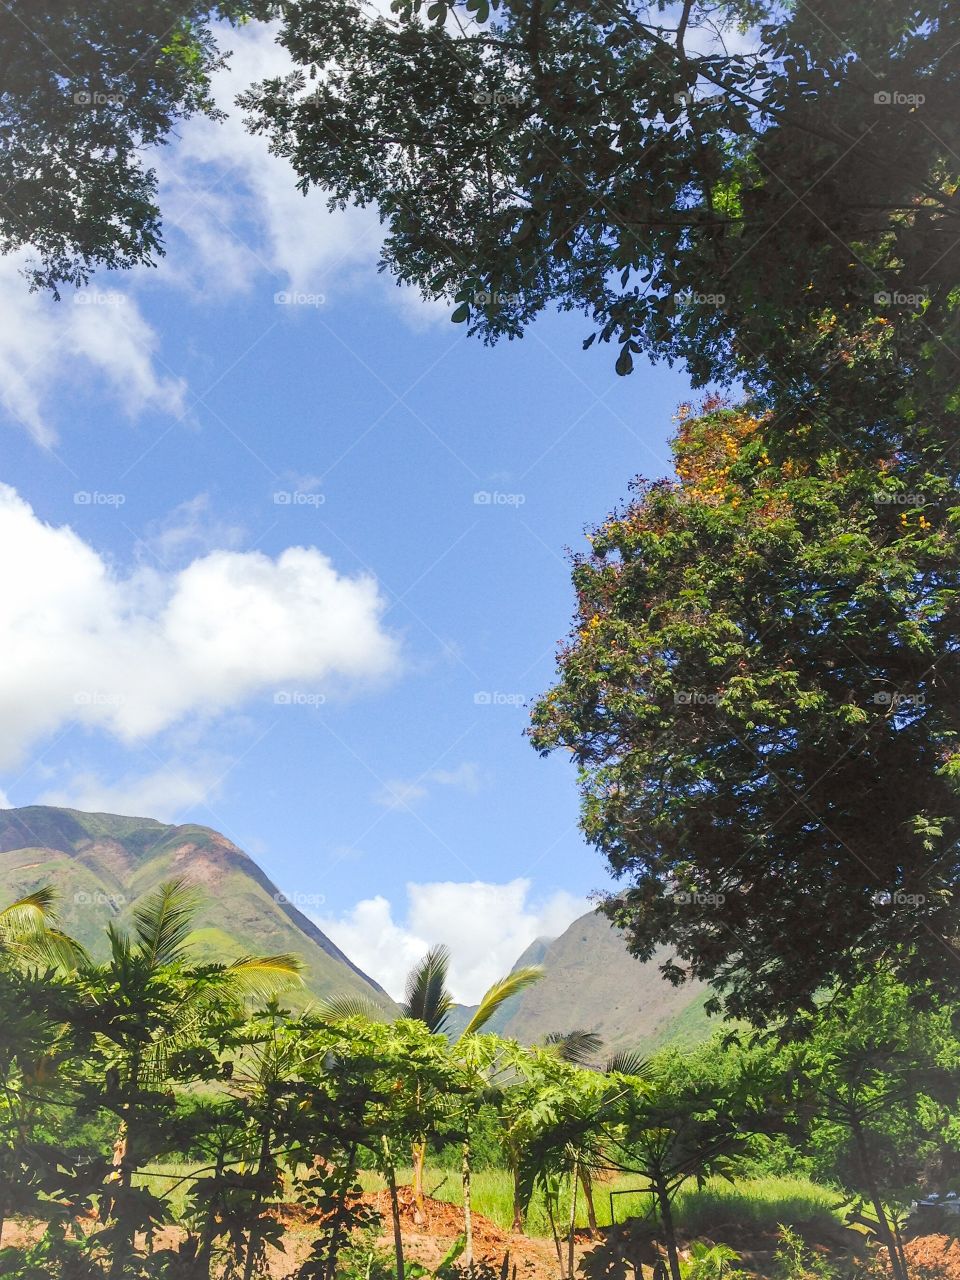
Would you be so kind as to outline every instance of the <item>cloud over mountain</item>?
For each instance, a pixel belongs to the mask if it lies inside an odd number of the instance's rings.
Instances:
[[[216,715],[281,685],[323,689],[384,678],[399,669],[398,645],[380,622],[385,603],[376,580],[367,574],[343,575],[317,547],[291,546],[274,558],[257,551],[216,550],[194,559],[175,572],[141,567],[128,574],[120,573],[68,526],[48,526],[10,486],[0,485],[0,545],[9,549],[0,562],[0,643],[5,659],[0,671],[0,764],[10,765],[36,740],[73,722],[104,730],[128,744],[143,740],[193,715]]]

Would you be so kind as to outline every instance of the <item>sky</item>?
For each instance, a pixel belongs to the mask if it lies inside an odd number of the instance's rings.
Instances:
[[[578,834],[576,774],[567,758],[540,759],[523,736],[531,700],[548,688],[574,606],[566,551],[625,496],[630,477],[667,474],[674,411],[691,393],[681,372],[657,365],[618,379],[611,347],[580,349],[590,327],[582,316],[545,316],[520,340],[487,348],[450,322],[448,311],[377,272],[380,224],[371,209],[329,213],[320,194],[299,195],[290,169],[244,129],[233,94],[284,64],[267,28],[225,33],[233,58],[215,86],[228,121],[189,120],[157,158],[167,252],[154,269],[98,274],[87,288],[60,300],[29,292],[16,257],[0,258],[0,421],[4,442],[0,475],[0,712],[0,804],[44,803],[210,825],[234,840],[365,970],[398,995],[407,969],[436,941],[452,947],[451,989],[459,1000],[474,1001],[536,935],[558,935],[609,882],[600,857]]]

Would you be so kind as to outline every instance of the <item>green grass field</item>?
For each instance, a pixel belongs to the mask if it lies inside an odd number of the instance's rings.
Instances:
[[[836,1219],[837,1194],[808,1180],[792,1178],[756,1178],[733,1183],[711,1178],[700,1190],[693,1185],[679,1194],[675,1210],[678,1227],[692,1234],[706,1233],[717,1223],[773,1230],[777,1225]],[[473,1209],[508,1230],[512,1220],[512,1178],[507,1171],[485,1170],[474,1173],[472,1180]],[[462,1204],[462,1193],[458,1173],[427,1169],[425,1184],[427,1193],[454,1205]],[[621,1177],[596,1184],[594,1194],[598,1223],[602,1226],[610,1225],[610,1191],[630,1191],[641,1180]],[[648,1192],[614,1196],[615,1219],[619,1222],[651,1213],[651,1199]],[[526,1222],[529,1235],[549,1236],[550,1226],[541,1195],[536,1193]],[[363,1171],[362,1180],[365,1190],[378,1190],[386,1187],[382,1178],[372,1171]],[[587,1226],[582,1191],[578,1193],[577,1225]],[[397,1170],[400,1182],[409,1182],[410,1170]],[[562,1210],[561,1221],[568,1222],[568,1207]]]
[[[700,1190],[692,1184],[678,1196],[674,1210],[678,1228],[692,1235],[707,1234],[718,1225],[750,1227],[759,1230],[775,1229],[778,1224],[821,1223],[838,1220],[837,1195],[831,1190],[802,1178],[768,1178],[747,1179],[733,1183],[711,1178]],[[472,1193],[474,1209],[507,1231],[512,1223],[512,1178],[503,1170],[480,1170],[473,1174]],[[191,1166],[179,1164],[158,1164],[137,1179],[159,1194],[169,1194],[175,1217],[182,1214],[190,1187]],[[425,1188],[428,1194],[453,1205],[462,1205],[462,1192],[458,1172],[426,1169]],[[599,1226],[610,1225],[611,1191],[630,1192],[640,1180],[620,1177],[596,1183],[594,1194]],[[616,1222],[651,1214],[650,1194],[643,1190],[613,1197]],[[548,1237],[551,1228],[540,1192],[535,1195],[527,1219],[527,1234]],[[374,1171],[361,1171],[361,1183],[366,1191],[385,1189],[385,1180]],[[578,1192],[577,1225],[588,1226],[582,1190]],[[565,1191],[560,1220],[568,1222],[569,1190]],[[410,1183],[410,1169],[397,1169],[400,1184]]]

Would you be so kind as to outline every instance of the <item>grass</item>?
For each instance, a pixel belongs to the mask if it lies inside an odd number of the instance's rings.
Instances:
[[[719,1226],[739,1226],[758,1231],[773,1230],[780,1224],[820,1223],[824,1228],[837,1219],[837,1195],[828,1188],[802,1178],[771,1177],[746,1179],[732,1183],[712,1178],[699,1188],[692,1184],[678,1195],[673,1212],[680,1230],[693,1235],[708,1235]],[[475,1170],[471,1181],[474,1210],[508,1231],[512,1223],[513,1191],[512,1177],[506,1170]],[[137,1182],[168,1198],[175,1218],[179,1218],[184,1210],[195,1165],[155,1163],[150,1172],[137,1175]],[[424,1186],[428,1194],[453,1205],[463,1205],[459,1171],[427,1169]],[[610,1225],[611,1191],[631,1192],[642,1180],[622,1176],[595,1182],[594,1195],[598,1222],[601,1227]],[[618,1194],[613,1198],[616,1222],[651,1215],[651,1194],[639,1189],[633,1194]],[[527,1234],[544,1237],[550,1234],[550,1224],[541,1193],[536,1192],[527,1217]],[[384,1190],[386,1185],[381,1175],[371,1170],[363,1170],[359,1178],[366,1191]],[[569,1220],[569,1188],[562,1194],[559,1220],[565,1225]],[[582,1189],[578,1193],[577,1225],[587,1227]],[[412,1171],[398,1168],[398,1182],[409,1185]]]
[[[777,1225],[819,1221],[825,1226],[836,1219],[836,1195],[827,1188],[802,1178],[752,1178],[731,1184],[721,1179],[709,1179],[701,1189],[692,1185],[678,1195],[674,1211],[679,1229],[694,1234],[707,1234],[717,1225],[742,1225],[756,1230],[775,1229]],[[472,1178],[472,1198],[474,1210],[492,1220],[502,1228],[509,1229],[512,1221],[512,1177],[504,1170],[476,1170]],[[462,1205],[462,1192],[457,1171],[427,1170],[424,1187],[430,1195],[454,1205]],[[629,1191],[641,1184],[639,1178],[620,1177],[595,1184],[594,1196],[599,1226],[610,1225],[610,1191]],[[642,1190],[613,1197],[616,1221],[649,1215],[652,1207],[650,1193]],[[545,1236],[550,1234],[549,1221],[541,1194],[535,1193],[527,1219],[527,1230],[530,1235]],[[363,1171],[361,1178],[365,1190],[379,1190],[385,1188],[385,1181],[374,1171]],[[587,1226],[582,1190],[578,1195],[577,1225]],[[560,1221],[569,1221],[569,1190],[565,1207],[561,1204]],[[397,1170],[400,1183],[410,1182],[410,1170]]]

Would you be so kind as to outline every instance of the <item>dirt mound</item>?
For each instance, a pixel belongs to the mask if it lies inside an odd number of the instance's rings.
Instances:
[[[904,1244],[910,1275],[920,1280],[960,1280],[960,1241],[953,1237],[942,1235],[930,1235],[917,1238]]]
[[[424,1197],[422,1213],[417,1210],[411,1187],[400,1187],[398,1191],[401,1225],[404,1235],[409,1231],[452,1240],[463,1233],[463,1208],[427,1196]],[[472,1216],[474,1245],[477,1252],[490,1248],[503,1248],[510,1237],[490,1219],[475,1212]],[[389,1191],[365,1192],[361,1200],[381,1213],[384,1223],[389,1223],[391,1215]]]

